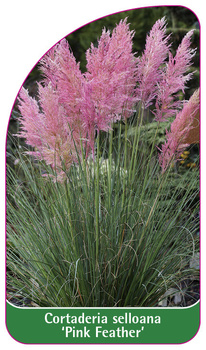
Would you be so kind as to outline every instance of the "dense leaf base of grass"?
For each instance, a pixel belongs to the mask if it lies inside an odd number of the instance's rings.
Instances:
[[[189,266],[190,259],[198,250],[197,234],[199,223],[198,170],[188,168],[182,175],[172,168],[163,175],[160,171],[154,147],[149,155],[147,145],[139,141],[140,135],[132,143],[125,130],[122,136],[121,126],[115,135],[111,132],[109,136],[109,149],[105,152],[104,140],[100,137],[96,155],[91,160],[81,156],[78,164],[74,165],[67,171],[65,180],[61,183],[55,180],[55,172],[46,177],[41,174],[51,172],[43,162],[35,163],[27,156],[19,154],[18,170],[24,176],[21,183],[18,174],[8,166],[7,171],[7,276],[8,290],[11,297],[24,296],[40,306],[61,307],[93,307],[156,306],[169,288],[180,288],[180,281],[195,274]]]

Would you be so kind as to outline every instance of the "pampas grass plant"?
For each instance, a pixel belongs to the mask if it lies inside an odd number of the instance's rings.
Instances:
[[[164,150],[167,150],[166,166],[162,170],[158,158],[159,151],[156,147],[158,131],[161,121],[160,115],[167,119],[166,113],[174,116],[175,94],[190,77],[185,75],[194,53],[189,48],[192,32],[184,40],[177,52],[178,62],[169,55],[169,63],[163,69],[170,45],[166,36],[165,18],[156,23],[147,39],[144,54],[138,61],[131,52],[131,41],[134,33],[130,33],[126,21],[121,21],[112,34],[104,30],[97,49],[93,45],[87,54],[88,72],[82,77],[65,41],[58,46],[44,59],[43,68],[46,78],[43,85],[39,86],[40,110],[36,101],[30,98],[25,89],[21,90],[19,102],[22,128],[18,136],[24,137],[32,148],[30,152],[18,150],[18,141],[15,141],[19,162],[14,168],[7,166],[7,285],[9,298],[25,298],[42,307],[94,307],[157,306],[169,289],[176,288],[182,292],[181,281],[195,274],[188,263],[198,250],[199,200],[198,168],[188,169],[183,173],[178,173],[178,161],[175,157],[186,145],[176,134],[168,133],[167,142],[161,151],[161,162],[164,157]],[[144,111],[152,102],[156,97],[158,117],[152,143],[148,144],[145,134]],[[162,96],[158,88],[165,85],[171,75],[172,70],[179,84],[166,86],[168,95]],[[168,151],[175,137],[178,142],[172,155]],[[152,72],[144,78],[146,62],[151,65]],[[119,45],[121,51],[125,49],[121,55],[116,46],[117,38],[122,40]],[[161,48],[161,56],[150,57],[152,47],[156,56]],[[167,103],[167,110],[160,101],[161,96]],[[184,134],[189,131],[190,125],[184,125]],[[136,90],[134,82],[139,76],[139,84]],[[68,63],[76,71],[70,72]],[[66,99],[67,88],[70,93]],[[171,101],[171,110],[167,102]],[[156,65],[151,64],[153,58]]]

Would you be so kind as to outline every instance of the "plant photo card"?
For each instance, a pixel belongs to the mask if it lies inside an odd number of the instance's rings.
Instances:
[[[7,328],[12,337],[20,342],[28,344],[103,344],[179,344],[189,341],[199,329],[200,286],[200,183],[200,24],[196,15],[188,8],[181,6],[154,6],[126,10],[103,17],[85,25],[60,40],[42,57],[28,75],[20,88],[10,116],[7,137],[6,196]]]

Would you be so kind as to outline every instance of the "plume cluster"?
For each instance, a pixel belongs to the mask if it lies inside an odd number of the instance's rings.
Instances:
[[[145,49],[141,57],[136,57],[132,50],[134,31],[130,31],[127,19],[121,20],[111,33],[104,28],[96,48],[92,43],[90,48],[86,51],[87,69],[85,73],[81,72],[79,63],[77,63],[66,39],[62,40],[47,53],[40,62],[41,69],[43,73],[43,80],[38,86],[38,100],[29,97],[28,91],[22,88],[19,94],[19,109],[21,113],[21,129],[18,136],[25,138],[27,143],[36,149],[31,154],[40,159],[44,159],[51,167],[56,169],[60,180],[63,176],[64,170],[68,170],[72,163],[77,161],[77,153],[81,157],[82,145],[86,155],[95,153],[95,135],[101,131],[109,131],[114,123],[121,119],[125,120],[135,113],[138,103],[144,108],[154,104],[153,112],[157,121],[164,121],[178,113],[175,124],[172,124],[171,134],[177,139],[172,143],[170,134],[166,134],[168,138],[167,145],[163,146],[160,158],[160,163],[164,170],[170,156],[168,152],[175,152],[174,142],[178,142],[178,150],[180,146],[174,128],[181,116],[181,120],[192,102],[185,103],[182,112],[179,112],[182,104],[178,98],[178,93],[181,89],[184,92],[187,81],[193,76],[188,71],[191,65],[195,50],[190,48],[191,43],[192,31],[186,34],[178,48],[174,57],[170,51],[170,35],[166,35],[166,21],[164,17],[155,23],[146,39]]]
[[[19,96],[19,107],[21,114],[21,131],[18,136],[25,138],[27,143],[39,150],[31,153],[37,157],[43,159],[62,175],[62,162],[67,170],[77,158],[76,150],[81,155],[81,142],[87,146],[87,154],[94,151],[95,133],[101,130],[108,131],[114,122],[122,118],[127,118],[133,114],[135,101],[133,95],[136,83],[136,66],[137,60],[132,52],[132,40],[134,33],[130,30],[126,19],[117,25],[112,34],[104,29],[96,49],[92,43],[86,54],[87,62],[87,72],[82,74],[66,39],[62,40],[49,51],[40,62],[41,68],[44,75],[43,83],[38,86],[38,94],[39,106],[35,99],[29,97],[28,92],[22,87]]]

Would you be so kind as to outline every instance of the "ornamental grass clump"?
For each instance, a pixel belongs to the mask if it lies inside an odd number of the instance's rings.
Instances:
[[[197,273],[190,268],[190,261],[198,251],[199,203],[198,168],[188,169],[181,175],[173,164],[178,165],[179,154],[188,146],[183,136],[191,130],[199,105],[197,91],[188,102],[177,101],[178,90],[184,91],[186,82],[193,76],[187,73],[194,52],[190,47],[191,34],[187,34],[173,59],[170,52],[170,36],[166,36],[166,21],[164,17],[155,23],[146,41],[146,46],[141,58],[132,52],[132,41],[134,34],[126,20],[120,22],[111,33],[104,29],[96,47],[92,44],[86,53],[87,62],[86,73],[82,74],[65,38],[53,47],[39,63],[44,76],[38,87],[37,99],[29,97],[28,91],[22,87],[18,99],[18,107],[21,114],[18,137],[15,142],[18,149],[18,138],[24,138],[28,146],[25,151],[19,150],[15,169],[7,166],[7,235],[8,295],[11,300],[25,299],[40,306],[91,307],[157,306],[168,290],[177,288],[185,298],[187,291],[182,289],[182,281]],[[148,107],[153,111],[155,127],[153,143],[148,146],[144,133],[144,112]],[[176,119],[171,121],[171,130],[166,132],[166,140],[161,149],[156,147],[158,129],[162,122],[175,115]],[[22,182],[18,176],[18,172],[22,177]]]

